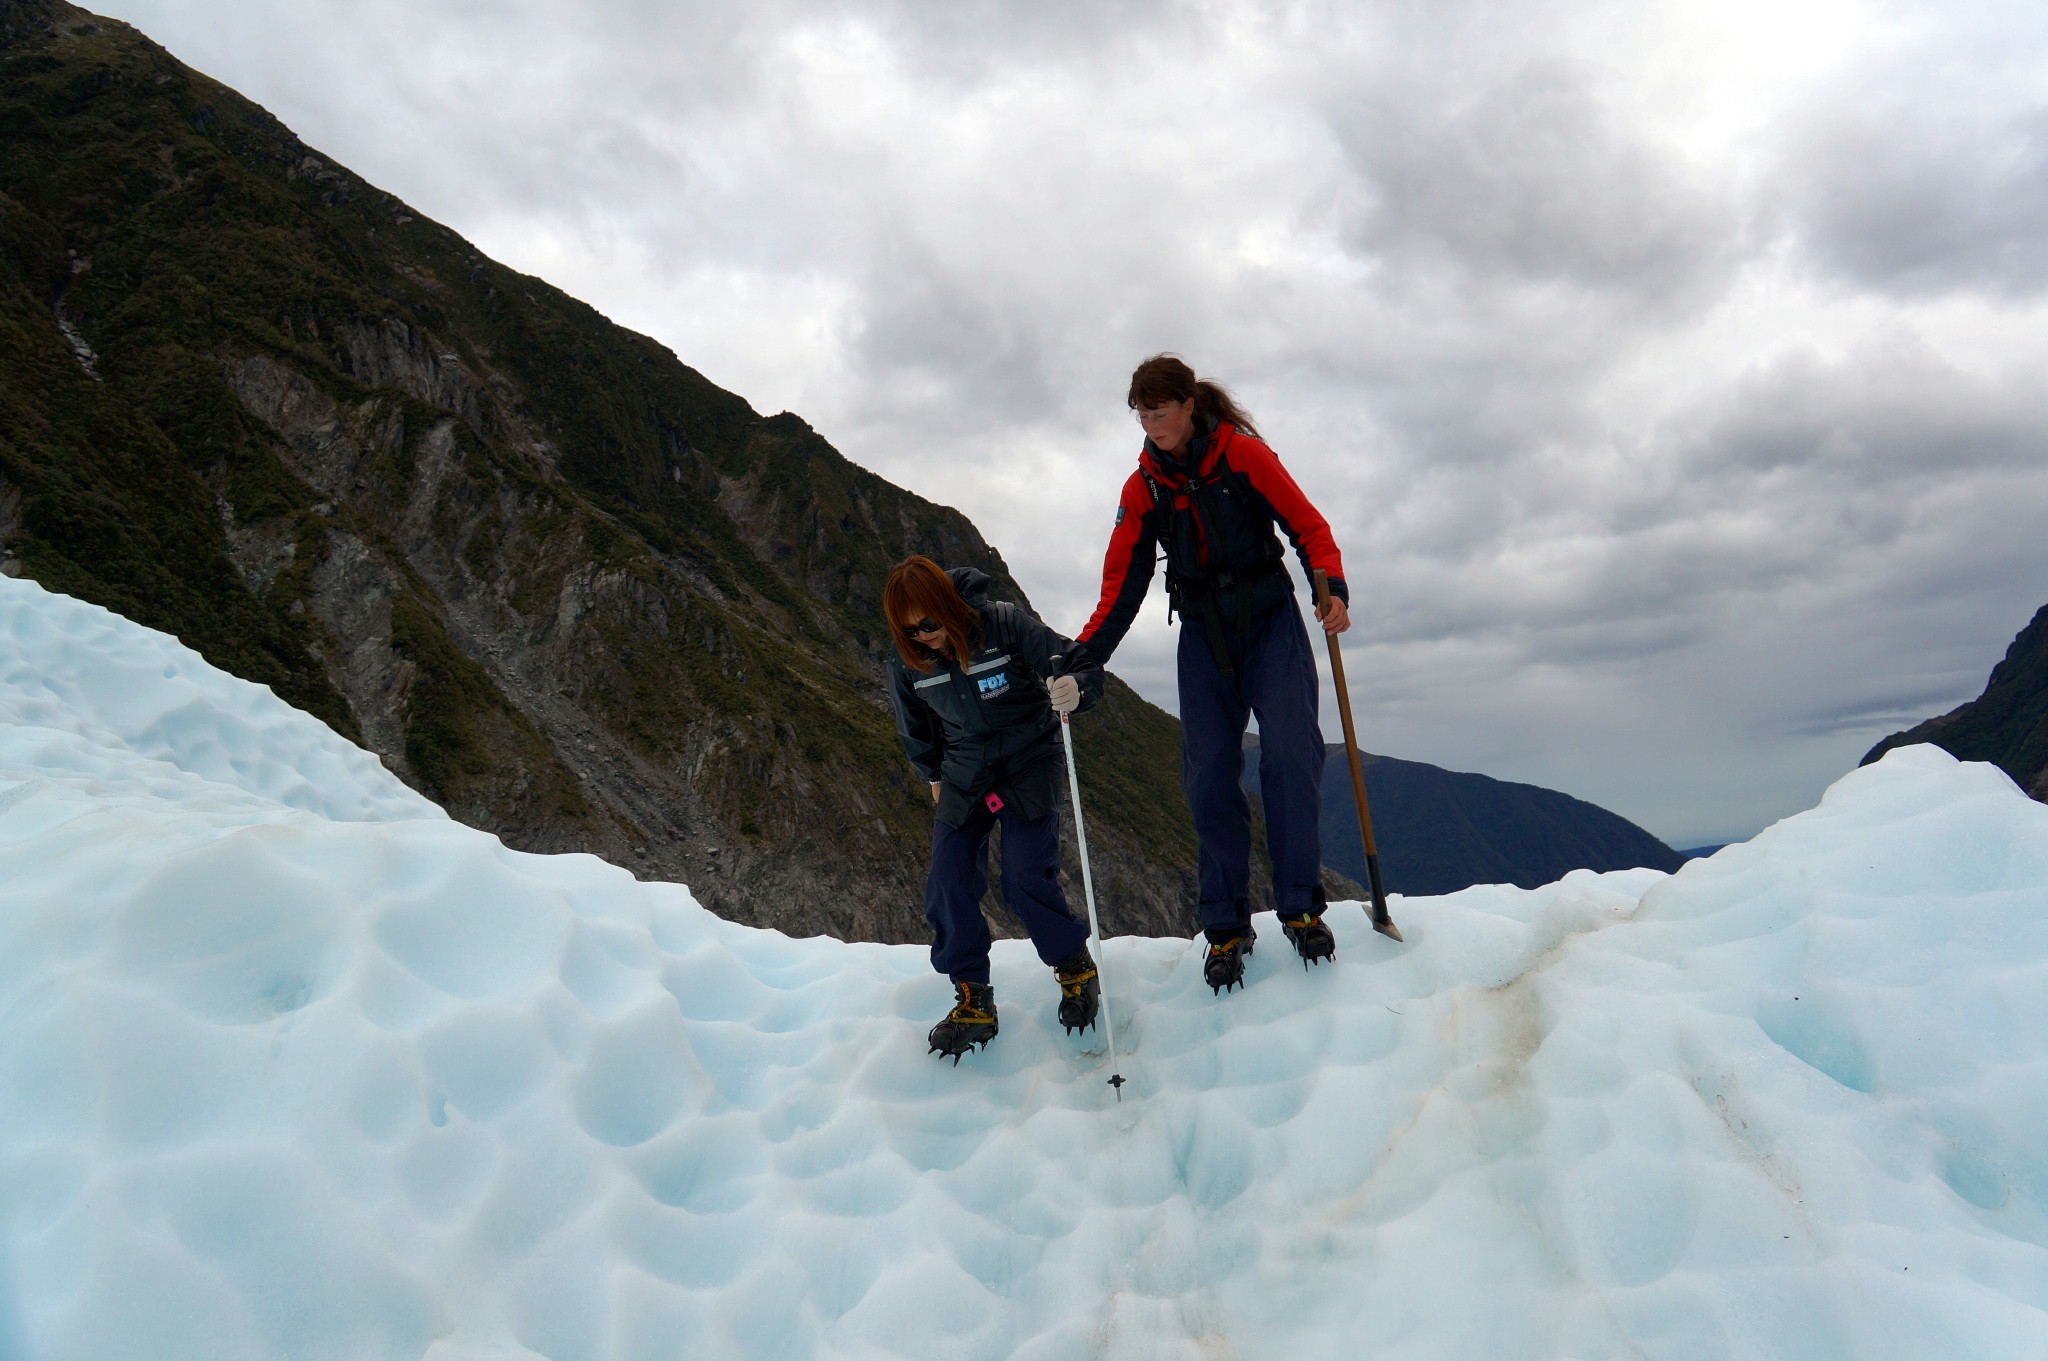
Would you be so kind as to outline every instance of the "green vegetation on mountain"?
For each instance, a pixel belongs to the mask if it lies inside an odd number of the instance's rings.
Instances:
[[[1997,765],[2034,799],[2048,802],[2048,605],[2044,605],[2014,639],[2003,660],[1994,667],[1984,692],[1978,698],[1881,741],[1860,762],[1867,765],[1895,747],[1921,743],[1934,743],[1959,759],[1988,762]]]
[[[990,572],[1000,598],[1026,597],[970,522],[851,464],[796,415],[763,417],[650,341],[544,283],[509,269],[308,147],[264,110],[178,62],[130,28],[53,0],[0,0],[0,567],[176,635],[222,668],[261,683],[379,753],[397,773],[460,817],[528,850],[586,850],[691,886],[710,907],[744,920],[853,938],[918,939],[929,800],[901,757],[883,700],[880,586],[889,566],[912,551]],[[1190,930],[1194,841],[1178,791],[1177,725],[1114,681],[1103,712],[1081,719],[1081,758],[1106,919],[1122,929]]]

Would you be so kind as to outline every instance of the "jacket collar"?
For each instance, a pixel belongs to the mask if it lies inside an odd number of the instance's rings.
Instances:
[[[1199,428],[1181,453],[1176,455],[1162,452],[1148,436],[1139,455],[1140,466],[1162,486],[1177,490],[1187,483],[1191,470],[1206,478],[1213,471],[1221,452],[1234,439],[1235,429],[1227,423],[1213,422]]]

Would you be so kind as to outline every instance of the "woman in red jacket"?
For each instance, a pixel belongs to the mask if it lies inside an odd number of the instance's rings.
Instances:
[[[1209,945],[1204,977],[1218,991],[1239,985],[1254,938],[1249,915],[1250,809],[1241,787],[1242,741],[1251,714],[1260,720],[1260,775],[1278,916],[1304,962],[1333,956],[1334,938],[1322,919],[1320,820],[1324,747],[1317,716],[1319,681],[1277,531],[1292,543],[1307,574],[1326,571],[1332,600],[1319,622],[1329,634],[1349,628],[1343,565],[1329,528],[1228,393],[1172,355],[1157,355],[1136,369],[1126,398],[1147,434],[1136,467],[1123,488],[1106,557],[1101,600],[1078,638],[1094,659],[1106,665],[1144,600],[1159,547],[1165,549],[1170,610],[1182,619],[1177,653],[1185,789],[1199,838],[1200,917]]]

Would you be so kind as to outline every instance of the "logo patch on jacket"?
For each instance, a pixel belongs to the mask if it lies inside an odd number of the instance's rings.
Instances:
[[[1114,525],[1119,526],[1123,523],[1125,514],[1125,507],[1120,504],[1116,508],[1114,520]]]
[[[1009,680],[1005,672],[998,672],[978,678],[977,685],[980,698],[989,699],[1005,693],[1009,687]]]

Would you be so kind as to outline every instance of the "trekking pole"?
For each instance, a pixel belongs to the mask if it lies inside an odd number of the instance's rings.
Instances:
[[[1338,702],[1350,775],[1367,867],[1374,929],[1398,942],[1403,939],[1388,912],[1362,772],[1353,719],[1337,635],[1326,632],[1335,691]],[[1318,619],[1326,613],[1331,600],[1326,571],[1316,570],[1313,576]]]
[[[1078,778],[1068,714],[1063,712],[1059,716],[1061,733],[1067,763],[1091,938],[1096,944],[1098,952],[1096,963],[1101,1009],[1113,1075],[1107,1082],[1114,1088],[1119,1104],[1124,1080],[1120,1074],[1115,1045],[1113,1021],[1106,982],[1106,947],[1102,941],[1097,915],[1082,811]]]

